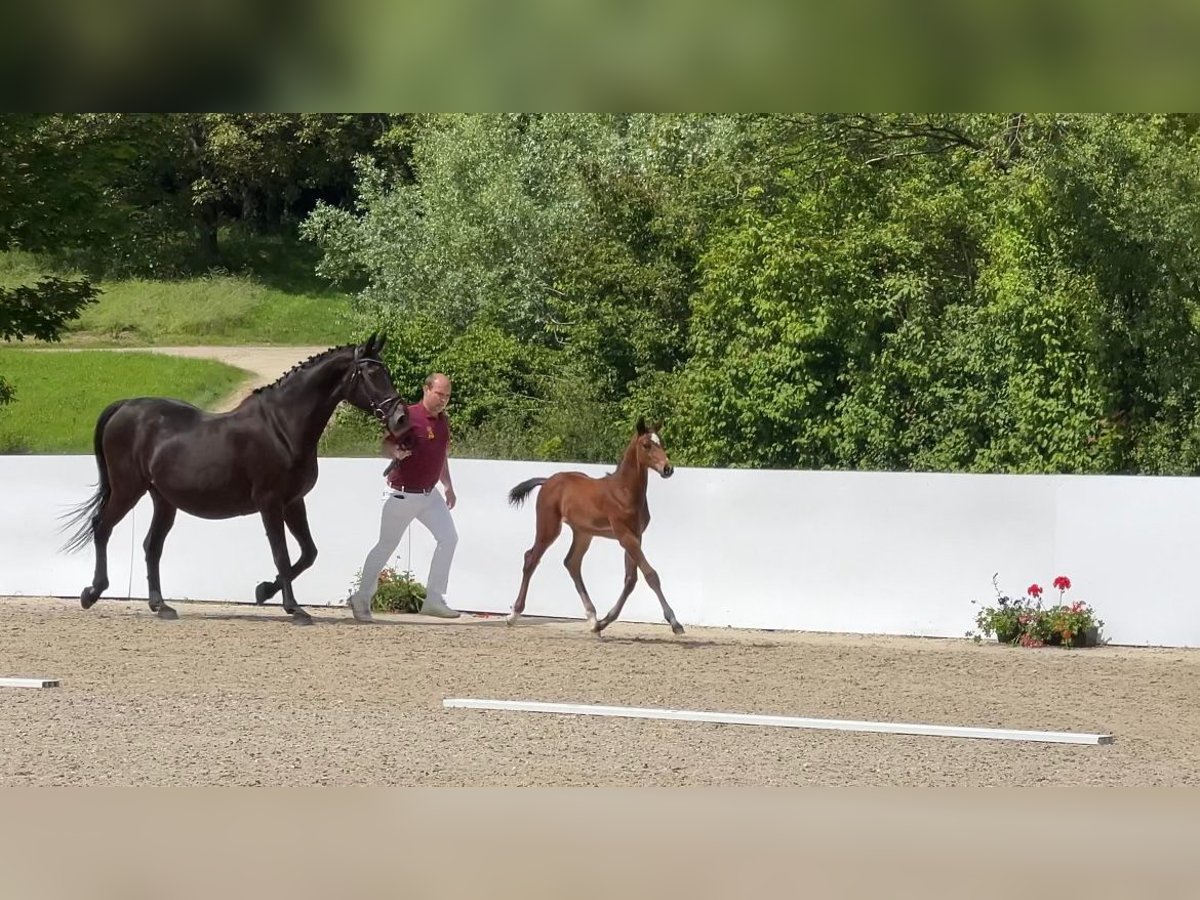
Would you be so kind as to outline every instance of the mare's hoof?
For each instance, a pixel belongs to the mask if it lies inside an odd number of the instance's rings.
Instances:
[[[258,584],[255,590],[255,600],[256,604],[261,605],[265,603],[275,592],[273,589],[273,582],[263,582]]]
[[[162,603],[155,613],[158,618],[169,621],[173,621],[178,619],[178,613],[172,608],[165,603]]]
[[[301,608],[297,608],[289,613],[292,617],[293,624],[300,625],[312,625],[312,619],[310,615]]]
[[[684,634],[684,629],[682,625],[676,621],[671,623],[671,629],[675,635],[680,635]]]
[[[89,585],[82,590],[80,599],[82,609],[89,609],[99,598],[99,592]]]

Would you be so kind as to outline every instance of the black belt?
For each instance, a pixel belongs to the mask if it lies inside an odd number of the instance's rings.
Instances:
[[[426,489],[416,489],[401,487],[399,488],[391,488],[392,493],[397,496],[403,496],[406,494],[428,494],[434,491],[433,487]]]

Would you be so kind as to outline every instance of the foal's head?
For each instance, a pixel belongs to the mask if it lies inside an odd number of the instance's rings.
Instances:
[[[639,417],[636,427],[637,433],[633,439],[637,449],[638,461],[647,467],[656,471],[664,478],[669,478],[673,473],[674,469],[667,455],[660,434],[661,422],[648,427],[643,418]]]
[[[351,405],[370,413],[383,422],[389,431],[398,438],[410,431],[411,424],[408,420],[406,405],[402,402],[391,380],[389,371],[380,356],[387,337],[374,334],[365,343],[354,348],[353,362],[346,375],[343,385],[343,398]]]

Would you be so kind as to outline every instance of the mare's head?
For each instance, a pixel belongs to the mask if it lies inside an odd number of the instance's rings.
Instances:
[[[380,355],[387,338],[373,333],[363,344],[354,347],[352,363],[343,381],[343,399],[355,407],[372,414],[383,423],[394,436],[402,438],[411,428],[406,409],[393,384],[388,370]]]
[[[650,426],[646,425],[644,418],[639,417],[636,427],[636,433],[631,441],[635,445],[639,464],[658,472],[663,478],[669,478],[673,474],[674,468],[668,457],[660,435],[661,423]]]

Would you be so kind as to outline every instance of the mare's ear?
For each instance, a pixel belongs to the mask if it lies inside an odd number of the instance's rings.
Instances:
[[[356,361],[371,355],[373,349],[373,345],[377,335],[373,332],[364,343],[355,347],[354,357]]]
[[[639,417],[636,424],[636,430],[639,435],[643,435],[647,433],[647,429],[644,417],[640,416]]]
[[[386,334],[381,333],[376,336],[374,350],[374,354],[377,358],[381,358],[382,351],[387,341],[387,337]]]

